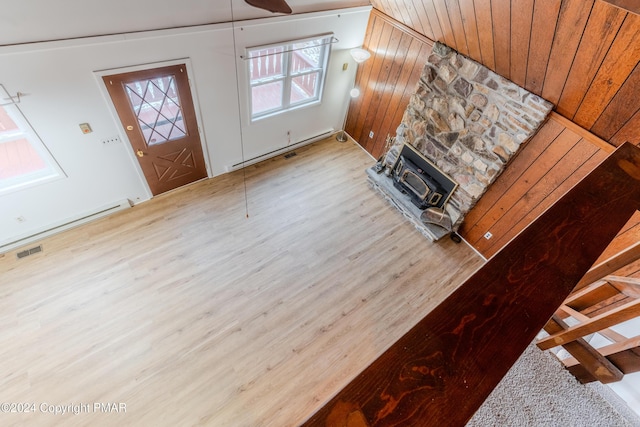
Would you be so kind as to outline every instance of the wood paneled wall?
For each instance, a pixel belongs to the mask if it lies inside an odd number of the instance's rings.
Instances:
[[[514,159],[504,172],[481,198],[476,206],[465,218],[460,234],[481,253],[487,258],[493,255],[509,241],[589,172],[607,156],[608,152],[590,142],[572,128],[566,126],[566,121],[554,114]],[[484,238],[487,231],[494,235],[490,239]]]
[[[507,168],[490,187],[466,217],[459,232],[474,248],[487,258],[491,257],[592,170],[615,149],[556,113],[552,113],[548,121],[515,157]],[[633,217],[607,249],[598,262],[609,258],[640,240],[640,212]],[[619,275],[640,277],[640,262],[636,262],[622,270]],[[488,231],[493,236],[487,240],[485,236]]]
[[[465,219],[460,234],[482,254],[488,258],[494,254],[606,157],[615,147],[596,137],[560,115],[555,112],[530,142],[520,152]],[[372,13],[364,45],[372,54],[372,59],[360,65],[356,78],[356,84],[361,90],[361,96],[351,102],[346,131],[377,159],[382,153],[387,135],[394,136],[432,45],[430,40],[374,9]],[[420,30],[437,32],[439,20],[431,21],[428,14],[415,6],[424,6],[425,11],[448,10],[443,2],[414,2],[415,12],[402,14],[397,2],[374,2],[383,4],[403,19],[421,23]],[[608,251],[610,256],[640,239],[640,213],[624,229]],[[482,51],[482,44],[493,44],[493,35],[491,31],[492,38],[481,38],[475,43],[459,37],[459,43],[465,40],[469,53]],[[616,135],[622,135],[623,128],[635,137],[616,140],[620,144],[625,139],[638,143],[638,130],[631,132],[632,125],[625,125]],[[515,62],[512,57],[508,67],[511,75],[527,76],[527,71],[520,67],[512,67]],[[640,276],[640,263],[636,263],[625,270],[625,275]],[[493,69],[503,62],[497,55],[484,55],[492,60]],[[628,105],[628,109],[636,108],[640,104],[636,100]],[[474,28],[470,21],[465,19],[465,28]],[[529,66],[536,68],[536,62],[529,57]],[[492,234],[491,240],[483,237],[488,231]],[[549,46],[553,44],[553,34],[550,35]],[[464,17],[469,10],[461,8]],[[373,139],[368,137],[370,131],[374,132]],[[555,0],[545,0],[546,6]]]
[[[384,150],[387,136],[395,136],[397,127],[400,123],[410,97],[415,91],[416,84],[433,45],[427,38],[401,25],[373,9],[365,38],[364,45],[372,54],[372,58],[359,65],[356,75],[356,85],[361,91],[361,95],[351,100],[345,130],[369,152],[377,159]],[[369,136],[373,131],[373,137]]]
[[[432,40],[443,42],[516,83],[554,103],[558,113],[616,146],[628,141],[640,144],[640,104],[638,100],[640,92],[640,17],[600,0],[371,0],[375,8]]]

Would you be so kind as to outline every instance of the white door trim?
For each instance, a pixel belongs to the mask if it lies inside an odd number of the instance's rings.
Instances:
[[[141,167],[134,153],[133,147],[121,122],[107,89],[102,78],[107,75],[120,74],[182,64],[185,64],[191,92],[198,129],[201,144],[208,178],[212,177],[211,167],[209,163],[209,155],[208,148],[202,126],[202,118],[199,105],[198,92],[195,83],[193,68],[190,58],[177,59],[109,69],[99,70],[93,72],[95,78],[99,89],[104,99],[108,109],[118,129],[119,137],[123,143],[128,145],[127,155],[138,176],[141,181],[146,192],[146,199],[152,199],[153,195],[145,177]]]

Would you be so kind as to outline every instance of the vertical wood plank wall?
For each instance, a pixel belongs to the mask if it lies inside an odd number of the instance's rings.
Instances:
[[[361,90],[361,96],[351,102],[346,128],[347,132],[377,159],[382,153],[387,135],[394,136],[433,43],[431,37],[450,43],[469,56],[479,55],[485,64],[508,75],[521,85],[552,96],[554,103],[563,98],[562,107],[587,116],[587,107],[573,89],[567,91],[567,87],[578,87],[588,96],[594,97],[592,87],[597,81],[584,85],[583,80],[572,77],[572,73],[604,73],[603,68],[587,67],[583,62],[605,57],[613,51],[613,39],[628,48],[633,40],[640,47],[640,17],[620,11],[602,10],[599,2],[587,1],[580,4],[558,0],[511,0],[511,8],[520,2],[518,14],[509,14],[497,9],[509,1],[488,0],[464,1],[377,0],[374,5],[364,45],[372,54],[372,59],[360,65],[356,77],[356,84]],[[600,113],[590,113],[595,127],[610,136],[609,144],[557,113],[553,113],[536,135],[522,150],[467,216],[459,233],[486,258],[494,254],[606,157],[618,145],[627,140],[640,145],[640,120],[638,97],[640,71],[634,71],[620,84],[618,92],[608,92],[609,103],[603,105]],[[575,39],[573,31],[562,31],[554,36],[557,20],[569,20],[569,13],[575,26],[578,20],[594,28],[607,27],[602,19],[611,19],[610,26],[617,28],[615,32],[605,31],[598,38],[590,33],[582,36],[590,40],[590,48]],[[606,252],[612,255],[640,239],[640,215],[636,215]],[[560,47],[569,44],[579,47],[576,54],[589,59],[568,63]],[[510,32],[491,24],[502,13],[502,20],[511,17]],[[552,71],[545,79],[549,62],[553,64],[549,70],[564,69],[567,76],[561,83]],[[640,277],[640,262],[626,268],[625,274]],[[459,13],[462,21],[443,19],[445,11]],[[618,124],[609,125],[603,120],[614,111],[623,116],[611,118]],[[624,23],[634,22],[634,31],[621,32]],[[454,34],[461,21],[463,25],[465,39]],[[622,77],[610,75],[611,85]],[[620,98],[617,107],[612,106],[613,98]],[[483,237],[488,231],[494,236],[490,240]],[[404,23],[410,23],[414,28],[407,28]],[[540,67],[540,61],[547,65]]]
[[[345,130],[376,159],[383,153],[387,136],[395,136],[397,126],[401,121],[404,112],[432,48],[433,42],[383,15],[373,9],[365,38],[364,45],[372,54],[372,58],[359,66],[356,75],[356,85],[361,91],[361,95],[351,100]],[[373,131],[373,137],[369,136]]]
[[[626,141],[640,144],[640,103],[636,101],[640,82],[640,16],[599,0],[372,0],[373,7],[431,40],[443,42],[516,83],[554,103],[558,113],[616,146]]]
[[[608,148],[604,141],[596,145],[596,139],[557,114],[553,113],[548,121],[513,160],[500,177],[496,180],[474,208],[465,218],[460,234],[481,253],[487,258],[492,256],[574,185],[578,182],[613,151],[613,147]],[[489,239],[484,237],[488,231],[494,236]],[[614,246],[623,249],[617,241]]]

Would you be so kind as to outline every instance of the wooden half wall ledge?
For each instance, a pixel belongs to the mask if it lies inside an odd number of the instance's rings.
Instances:
[[[336,427],[425,426],[464,426],[543,327],[610,242],[640,206],[640,149],[626,142],[467,280],[452,294],[386,351],[302,425]]]

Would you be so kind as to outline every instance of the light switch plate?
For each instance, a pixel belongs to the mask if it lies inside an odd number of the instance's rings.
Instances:
[[[83,134],[87,134],[92,132],[92,129],[89,123],[80,123],[79,126]]]

